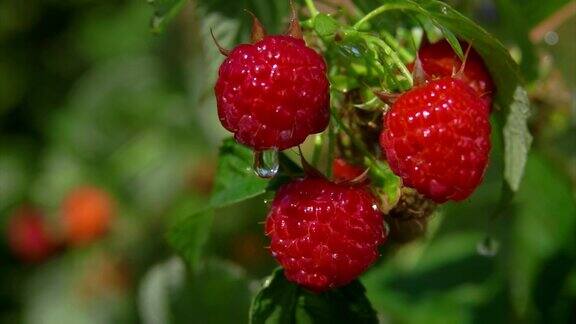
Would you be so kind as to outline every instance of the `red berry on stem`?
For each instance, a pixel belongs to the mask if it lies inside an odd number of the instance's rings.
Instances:
[[[219,118],[223,126],[233,133],[237,141],[256,150],[275,149],[281,150],[301,144],[308,135],[321,132],[327,127],[329,120],[329,84],[326,74],[326,66],[322,57],[306,45],[302,39],[281,35],[276,36],[267,36],[254,44],[242,44],[233,49],[220,67],[218,79],[215,88]]]
[[[402,178],[405,185],[413,188],[434,201],[440,203],[449,200],[462,200],[469,197],[482,180],[488,161],[490,146],[490,128],[488,107],[478,98],[478,94],[463,81],[447,76],[416,87],[401,95],[384,118],[384,127],[380,139],[380,144],[393,171]]]
[[[34,263],[42,262],[46,259],[55,251],[56,245],[53,238],[49,232],[42,216],[38,211],[31,208],[21,208],[13,214],[8,224],[8,239],[9,247],[18,258],[25,262]]]
[[[449,43],[445,39],[434,43],[424,42],[419,49],[418,54],[423,69],[429,78],[434,79],[453,76],[453,74],[461,69],[462,61],[454,51]],[[494,83],[481,56],[471,46],[467,55],[463,72],[461,76],[462,80],[475,90],[490,107],[494,93]],[[461,41],[460,44],[465,54],[469,47],[468,43]]]
[[[315,292],[321,292],[328,289],[345,285],[352,281],[368,268],[379,256],[378,247],[385,241],[385,236],[382,215],[378,208],[378,202],[366,186],[356,185],[337,184],[321,178],[306,178],[296,180],[281,187],[276,195],[266,221],[266,233],[271,239],[270,251],[284,269],[286,278]]]

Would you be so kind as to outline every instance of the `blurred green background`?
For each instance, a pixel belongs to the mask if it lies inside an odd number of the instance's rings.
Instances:
[[[259,0],[192,0],[160,36],[151,33],[152,6],[141,0],[117,0],[37,1],[3,0],[0,4],[0,226],[0,323],[245,323],[251,298],[276,264],[268,253],[261,223],[266,213],[266,204],[261,196],[228,208],[217,210],[202,264],[192,271],[183,265],[166,243],[164,232],[171,221],[202,207],[210,193],[219,143],[228,135],[218,122],[212,88],[221,58],[210,37],[210,27],[225,48],[247,39],[250,19],[241,9],[251,9],[271,32],[282,31],[288,18],[288,1]],[[402,247],[388,249],[381,261],[362,278],[369,297],[383,322],[400,323],[576,323],[576,63],[576,2],[559,0],[457,0],[448,2],[495,34],[510,50],[521,65],[532,102],[533,115],[530,126],[535,139],[522,187],[511,205],[496,218],[489,213],[500,192],[500,182],[488,175],[477,195],[462,203],[445,206],[432,220],[426,237]],[[60,221],[67,194],[81,186],[93,186],[105,192],[114,206],[109,232],[94,242],[77,246],[58,245],[44,262],[23,262],[11,249],[8,238],[10,219],[23,205],[38,209],[53,235],[62,236]],[[330,9],[334,3],[355,3],[359,11],[367,12],[381,1],[360,0],[356,1],[318,1],[319,8]]]

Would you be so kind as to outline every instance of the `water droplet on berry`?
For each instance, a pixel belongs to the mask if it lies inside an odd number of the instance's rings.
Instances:
[[[258,151],[254,151],[254,160],[253,169],[258,176],[262,178],[270,178],[274,177],[277,173],[279,168],[278,151],[273,149],[272,150]]]
[[[477,244],[477,252],[481,255],[487,257],[493,257],[498,254],[499,248],[499,242],[493,238],[489,236],[487,236]]]

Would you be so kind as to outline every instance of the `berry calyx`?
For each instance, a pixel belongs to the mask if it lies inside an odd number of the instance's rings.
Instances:
[[[449,200],[462,200],[469,197],[482,180],[488,161],[490,142],[489,108],[478,98],[478,94],[463,81],[451,77],[447,77],[431,81],[408,91],[399,97],[385,116],[380,140],[380,144],[392,170],[403,179],[404,184],[415,189],[427,197],[439,203]]]
[[[220,67],[215,89],[219,118],[223,126],[234,134],[235,140],[256,150],[276,149],[281,150],[301,144],[308,135],[321,132],[327,127],[329,120],[329,84],[326,74],[326,65],[322,57],[312,49],[307,47],[303,39],[291,35],[298,36],[299,25],[292,20],[288,35],[280,35],[266,36],[256,19],[253,30],[253,44],[241,44],[231,50]]]
[[[56,249],[56,244],[54,238],[49,231],[42,215],[39,211],[29,207],[25,207],[17,210],[11,217],[7,229],[8,243],[10,248],[16,257],[25,262],[30,263],[38,263],[47,259]]]
[[[424,197],[415,190],[410,188],[402,188],[401,196],[398,202],[387,214],[387,222],[390,227],[390,240],[399,243],[406,243],[422,237],[426,233],[428,221],[436,209],[436,204],[432,201]]]
[[[464,68],[462,69],[462,61],[454,51],[448,41],[444,39],[433,44],[426,40],[419,48],[418,55],[422,68],[429,79],[434,79],[453,76],[461,70],[459,77],[477,92],[480,97],[490,106],[494,95],[494,84],[492,79],[482,58],[474,48],[464,41],[460,41],[460,45],[466,56]]]
[[[321,178],[301,178],[282,186],[277,192],[266,221],[266,234],[271,240],[270,251],[284,269],[286,278],[315,292],[319,292],[348,284],[366,270],[379,256],[378,247],[385,241],[385,237],[382,214],[379,210],[377,200],[365,185],[337,184]]]
[[[92,242],[104,235],[109,229],[112,217],[114,216],[114,208],[112,199],[106,192],[99,188],[90,186],[83,186],[75,189],[67,196],[62,205],[61,210],[61,220],[66,238],[70,244],[75,246],[82,245]]]

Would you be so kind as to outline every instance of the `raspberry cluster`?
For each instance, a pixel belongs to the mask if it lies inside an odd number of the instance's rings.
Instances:
[[[411,241],[425,231],[425,221],[435,208],[435,204],[451,200],[461,200],[469,197],[481,181],[487,165],[490,146],[490,131],[489,116],[494,86],[480,55],[462,41],[461,45],[468,54],[463,63],[445,40],[434,44],[424,43],[419,50],[419,62],[410,66],[415,75],[425,76],[425,80],[399,96],[384,117],[379,143],[384,157],[406,187],[399,202],[387,213],[393,228],[392,237],[399,242]],[[339,158],[333,161],[334,182],[323,177],[317,170],[282,186],[277,192],[266,220],[265,233],[270,239],[270,253],[283,266],[286,278],[316,293],[348,284],[366,270],[379,257],[379,248],[387,239],[379,198],[372,191],[364,169]],[[252,44],[242,44],[230,51],[219,48],[227,57],[220,68],[215,89],[219,117],[223,126],[233,133],[237,141],[257,151],[269,149],[283,150],[300,144],[311,134],[324,131],[329,121],[329,84],[326,74],[326,65],[322,57],[306,45],[294,15],[288,35],[267,36],[259,22],[254,20]],[[304,170],[311,167],[303,161]]]

